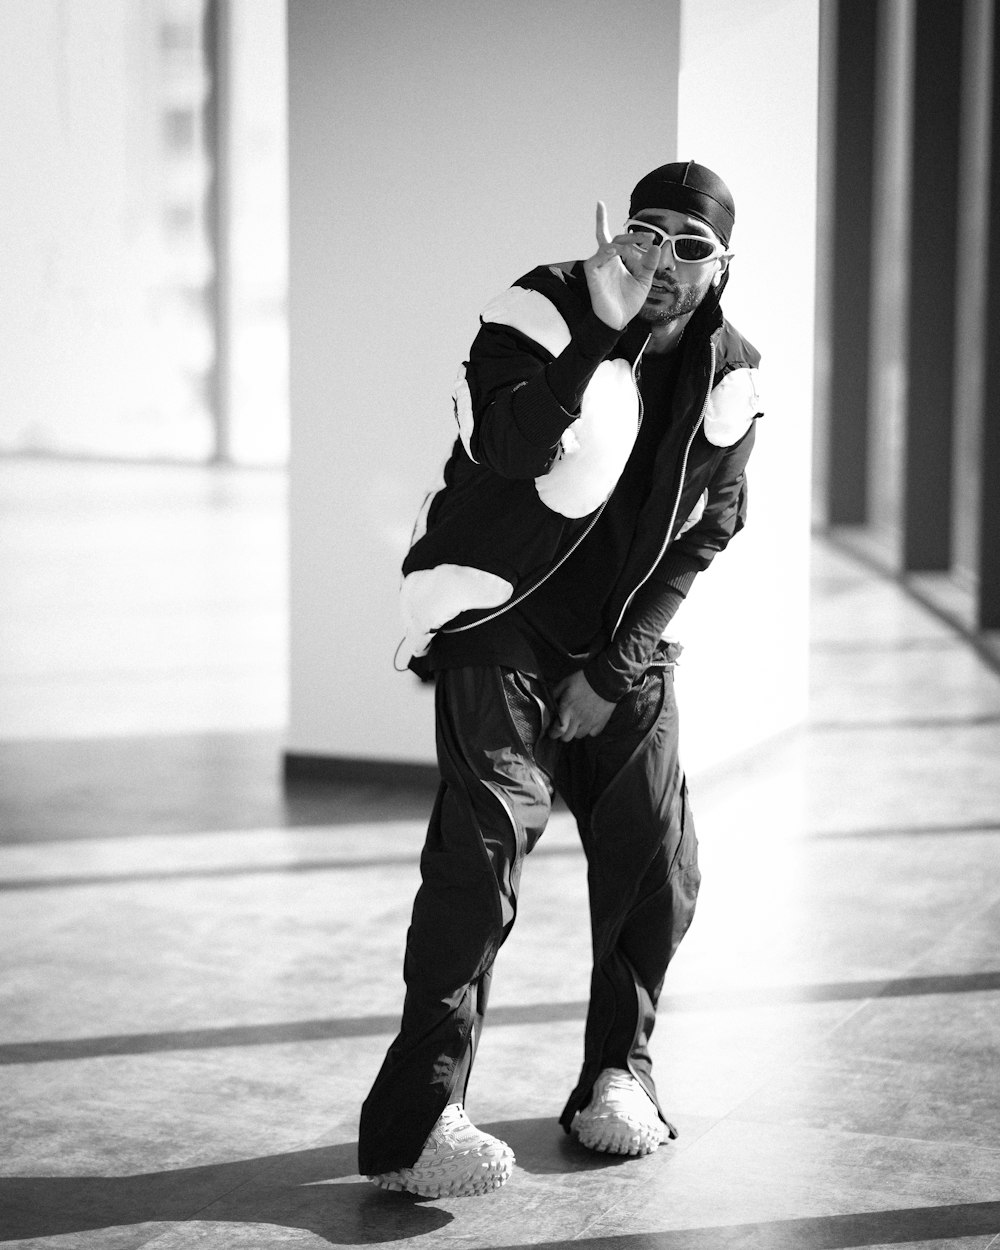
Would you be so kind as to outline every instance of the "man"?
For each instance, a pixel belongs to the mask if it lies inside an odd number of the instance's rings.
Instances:
[[[465,1094],[485,1011],[493,962],[514,921],[521,865],[545,827],[555,789],[576,817],[588,864],[594,960],[582,1071],[560,1121],[586,1148],[620,1154],[647,1154],[676,1133],[659,1106],[648,1045],[665,971],[692,918],[699,881],[695,834],[679,759],[671,672],[680,648],[662,635],[696,575],[744,524],[746,501],[744,470],[755,437],[757,352],[723,319],[718,302],[728,277],[734,205],[721,178],[693,161],[656,168],[637,183],[624,232],[611,237],[604,204],[597,204],[597,251],[587,261],[536,268],[488,306],[454,393],[459,433],[440,488],[427,497],[404,567],[403,604],[413,671],[435,678],[438,756],[442,779],[425,846],[404,963],[406,994],[401,1027],[361,1112],[359,1168],[381,1187],[434,1197],[485,1193],[508,1180],[514,1161],[509,1146],[472,1126],[464,1111]]]

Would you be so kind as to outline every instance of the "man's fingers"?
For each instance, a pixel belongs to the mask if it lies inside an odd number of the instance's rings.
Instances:
[[[570,742],[577,735],[579,727],[568,713],[562,713],[555,720],[549,732],[552,738]]]
[[[598,201],[596,208],[596,241],[599,249],[605,249],[612,241],[606,204],[602,201]]]
[[[628,233],[610,238],[600,245],[597,256],[598,263],[603,265],[619,259],[627,253],[638,259],[642,268],[655,271],[660,259],[660,248],[652,240],[651,236],[636,236]]]
[[[660,265],[660,249],[654,245],[654,246],[640,254],[639,273],[644,279],[652,276]]]
[[[582,722],[568,718],[561,718],[554,723],[549,732],[550,737],[567,742],[579,738],[590,736],[598,736],[602,731],[603,726],[593,726],[587,729]]]
[[[634,233],[627,233],[613,237],[609,242],[609,246],[613,247],[620,253],[630,249],[639,254],[644,264],[654,268],[659,262],[661,254],[661,248],[655,241],[654,236]]]

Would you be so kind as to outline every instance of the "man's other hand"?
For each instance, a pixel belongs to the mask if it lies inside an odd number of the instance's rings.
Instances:
[[[600,697],[588,683],[582,671],[577,671],[560,682],[554,689],[558,709],[549,732],[551,737],[565,741],[601,734],[616,705]]]
[[[626,233],[612,238],[609,229],[607,209],[603,201],[597,203],[596,224],[597,251],[583,263],[593,308],[599,318],[614,329],[622,330],[639,311],[647,299],[655,272],[660,260],[660,249],[653,241],[652,235]]]

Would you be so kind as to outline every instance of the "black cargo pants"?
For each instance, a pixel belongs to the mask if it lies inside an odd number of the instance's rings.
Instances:
[[[658,1105],[648,1046],[665,971],[692,919],[698,887],[697,845],[677,750],[677,713],[673,693],[672,652],[664,653],[665,664],[653,668],[616,707],[601,736],[562,743],[547,736],[556,707],[544,682],[504,668],[474,667],[438,672],[436,698],[438,759],[442,778],[421,858],[421,884],[415,900],[404,960],[405,999],[401,1026],[361,1112],[359,1171],[371,1175],[413,1165],[444,1106],[464,1097],[486,1009],[493,961],[514,923],[521,866],[545,829],[555,788],[575,815],[587,859],[594,959],[582,1073],[560,1119],[567,1132],[575,1113],[586,1104],[600,1070],[610,1066],[630,1069]]]

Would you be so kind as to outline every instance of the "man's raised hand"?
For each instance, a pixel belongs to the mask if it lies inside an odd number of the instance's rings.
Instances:
[[[593,308],[599,318],[614,329],[623,329],[641,309],[647,298],[660,257],[660,248],[654,243],[652,235],[626,233],[611,238],[606,205],[598,200],[596,215],[597,252],[583,263]]]

